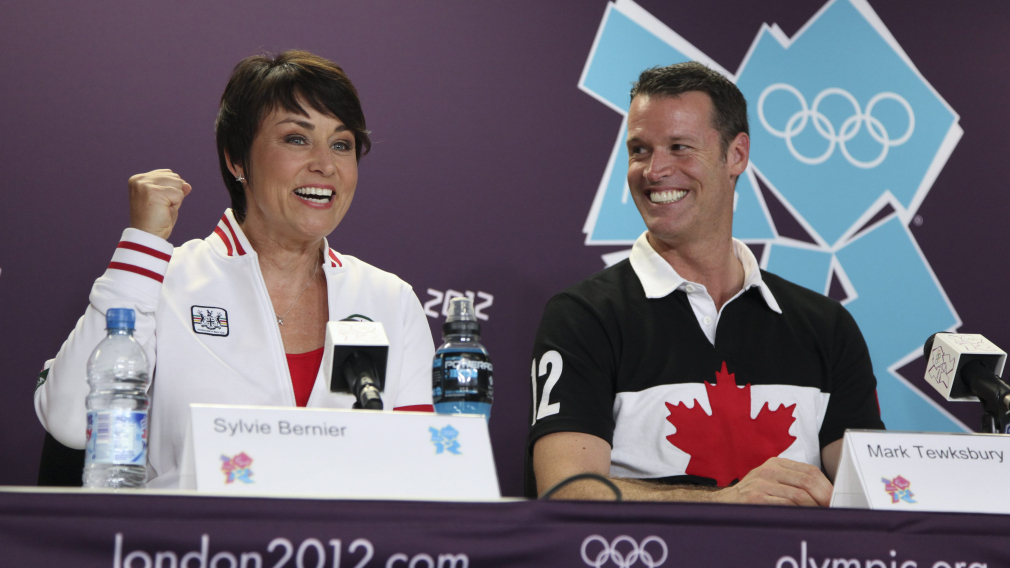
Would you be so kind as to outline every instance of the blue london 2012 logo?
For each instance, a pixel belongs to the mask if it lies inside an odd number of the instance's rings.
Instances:
[[[457,439],[459,432],[449,424],[440,429],[429,427],[429,432],[431,435],[431,442],[435,445],[435,454],[442,454],[446,452],[456,455],[461,455],[461,445]]]
[[[924,339],[938,330],[955,330],[962,323],[908,228],[918,209],[962,134],[958,115],[922,76],[865,0],[830,0],[791,38],[775,25],[763,25],[736,74],[729,73],[633,1],[619,0],[608,5],[578,87],[626,118],[629,87],[644,68],[692,60],[700,61],[733,79],[747,98],[752,139],[751,168],[737,181],[733,235],[746,242],[765,244],[762,267],[825,295],[834,282],[847,296],[843,302],[859,324],[872,355],[883,419],[890,430],[967,431],[967,427],[895,371],[920,355]],[[631,244],[645,228],[627,188],[626,120],[622,124],[584,228],[587,245]],[[778,234],[758,185],[758,178],[810,236],[804,241]],[[609,264],[627,255],[628,251],[603,255]]]

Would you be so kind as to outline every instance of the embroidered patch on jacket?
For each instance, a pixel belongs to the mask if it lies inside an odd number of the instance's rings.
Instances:
[[[229,332],[227,311],[223,308],[199,306],[191,306],[192,318],[194,333],[218,336],[228,336]]]

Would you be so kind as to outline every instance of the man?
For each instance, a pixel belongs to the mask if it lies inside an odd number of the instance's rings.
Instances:
[[[760,270],[751,250],[731,237],[735,182],[748,166],[749,142],[745,99],[733,83],[698,63],[686,63],[644,71],[632,89],[628,123],[628,186],[648,229],[635,243],[629,258],[555,296],[546,307],[534,348],[532,425],[527,450],[527,494],[541,493],[574,475],[588,472],[611,478],[626,499],[828,505],[833,487],[821,469],[834,478],[845,428],[883,428],[875,398],[876,383],[865,343],[852,317],[837,302]],[[555,496],[562,498],[610,499],[615,494],[602,483],[587,479],[565,485]]]

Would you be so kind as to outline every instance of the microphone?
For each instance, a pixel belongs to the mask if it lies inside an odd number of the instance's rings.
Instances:
[[[983,432],[1010,433],[1010,386],[1000,379],[1007,357],[1006,353],[981,335],[939,332],[929,337],[924,346],[924,354],[927,360],[925,380],[949,401],[981,401],[985,412],[982,419]]]
[[[345,320],[327,323],[323,364],[329,392],[352,394],[356,400],[354,408],[383,410],[383,403],[380,395],[383,391],[388,354],[389,342],[381,322]]]

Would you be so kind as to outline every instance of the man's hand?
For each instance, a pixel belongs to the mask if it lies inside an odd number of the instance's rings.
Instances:
[[[129,181],[130,217],[131,227],[145,231],[167,240],[178,218],[178,211],[184,198],[190,193],[193,188],[178,175],[168,169],[161,169],[132,176]]]
[[[828,506],[832,493],[832,485],[820,470],[814,466],[782,458],[774,457],[749,473],[736,485],[711,493],[713,501],[725,503],[766,504],[812,506]]]

